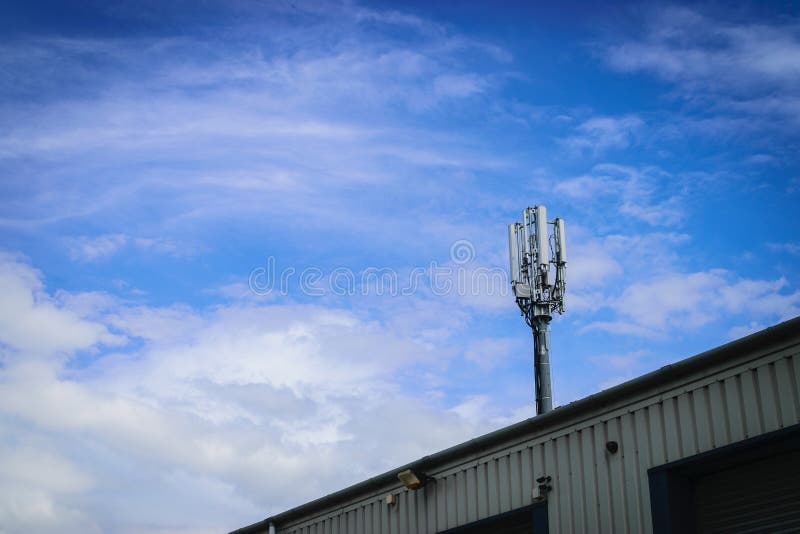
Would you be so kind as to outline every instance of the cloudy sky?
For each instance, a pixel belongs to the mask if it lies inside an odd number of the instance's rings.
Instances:
[[[200,2],[4,2],[0,17],[0,532],[206,533],[231,530],[458,442],[533,415],[531,337],[507,291],[506,228],[527,205],[542,204],[568,222],[568,309],[552,326],[555,405],[563,404],[800,314],[800,19],[788,3],[775,5],[562,7],[504,4],[214,1]]]

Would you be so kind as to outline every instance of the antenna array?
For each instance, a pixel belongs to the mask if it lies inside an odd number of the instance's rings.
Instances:
[[[549,325],[553,312],[564,313],[566,258],[564,219],[558,218],[551,222],[546,221],[546,207],[541,205],[527,208],[522,212],[522,221],[509,225],[509,254],[511,282],[517,304],[528,325],[532,328],[534,339],[534,360],[537,415],[552,410],[552,402],[549,363]],[[549,225],[553,228],[552,235],[547,234]]]

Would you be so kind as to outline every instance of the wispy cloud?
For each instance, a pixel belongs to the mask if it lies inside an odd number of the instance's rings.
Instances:
[[[693,9],[686,7],[665,7],[652,10],[646,16],[646,22],[640,37],[609,45],[605,51],[606,60],[615,69],[632,72],[639,71],[651,72],[668,81],[677,83],[690,98],[702,98],[708,103],[713,96],[713,105],[755,114],[762,113],[782,116],[796,122],[800,91],[800,21],[789,19],[775,23],[753,22],[733,22],[717,15],[708,9]]]
[[[596,201],[603,201],[604,213],[612,213],[612,206],[621,214],[655,226],[674,225],[683,220],[684,210],[682,203],[683,192],[679,181],[671,174],[657,167],[638,168],[617,164],[606,163],[595,165],[590,174],[562,180],[552,185],[554,192],[584,203],[596,205]],[[670,187],[663,186],[670,183]]]
[[[17,186],[27,202],[5,199],[1,226],[34,230],[66,221],[102,220],[111,223],[102,236],[75,239],[70,248],[86,259],[107,256],[124,240],[110,237],[128,233],[139,209],[157,213],[163,223],[140,229],[143,239],[156,235],[176,243],[185,242],[184,236],[218,218],[248,220],[270,212],[293,224],[313,215],[360,232],[394,218],[398,235],[418,232],[421,225],[408,223],[408,218],[387,208],[377,221],[372,206],[385,203],[389,195],[447,200],[447,187],[438,179],[468,169],[494,169],[508,163],[461,133],[415,120],[446,104],[457,105],[492,88],[489,80],[505,64],[492,47],[437,31],[427,32],[412,46],[404,40],[378,37],[355,25],[353,32],[328,34],[321,43],[313,39],[300,52],[260,53],[234,40],[222,52],[190,39],[99,41],[49,40],[5,45],[12,56],[16,45],[38,50],[65,75],[86,58],[103,58],[110,75],[101,83],[98,76],[91,77],[97,96],[58,101],[22,112],[8,109],[6,131],[0,140],[0,153],[7,159],[31,157],[52,162],[51,170],[35,184]],[[56,182],[67,184],[58,198],[34,193],[52,188]],[[296,40],[313,29],[282,28],[284,34]],[[476,55],[470,63],[463,60],[465,50]],[[359,198],[345,193],[359,186]],[[119,69],[135,75],[115,76]],[[443,235],[443,244],[457,238]]]
[[[621,318],[613,321],[597,321],[588,325],[586,329],[601,329],[611,332],[650,336],[662,336],[675,329],[686,328],[695,329],[718,320],[722,315],[737,316],[754,312],[773,321],[785,320],[800,314],[800,291],[789,289],[786,279],[768,280],[759,280],[740,278],[725,270],[714,270],[705,272],[677,273],[650,281],[633,283],[618,296],[609,300],[608,306]]]
[[[88,262],[100,260],[111,256],[119,252],[127,246],[132,246],[142,251],[146,251],[173,256],[182,257],[193,255],[196,251],[195,247],[178,243],[168,239],[158,238],[132,237],[124,234],[104,234],[96,236],[82,236],[66,238],[65,242],[69,250],[70,255],[73,260]]]
[[[783,252],[788,254],[797,256],[800,255],[800,243],[790,242],[785,243],[767,243],[767,248],[773,251],[778,252]]]
[[[76,260],[92,261],[109,256],[115,253],[127,243],[128,237],[123,234],[107,234],[94,237],[83,236],[67,239],[67,245],[69,249],[71,257]]]
[[[636,116],[629,115],[621,117],[593,117],[576,126],[574,134],[566,138],[562,142],[567,148],[578,153],[587,152],[595,156],[599,155],[611,149],[626,149],[635,142],[637,133],[646,125],[643,120]]]

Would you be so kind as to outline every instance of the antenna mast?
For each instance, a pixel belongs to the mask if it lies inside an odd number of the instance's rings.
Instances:
[[[549,355],[550,344],[549,327],[553,311],[562,314],[565,310],[564,305],[566,258],[564,226],[563,219],[557,218],[551,222],[546,221],[546,207],[541,205],[527,208],[522,212],[522,221],[509,225],[509,251],[511,283],[517,304],[528,325],[532,328],[534,341],[534,371],[537,415],[550,411],[552,407]],[[553,227],[552,236],[548,237],[548,224]],[[551,266],[556,278],[551,278]]]

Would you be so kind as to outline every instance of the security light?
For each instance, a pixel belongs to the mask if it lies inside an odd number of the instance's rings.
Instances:
[[[397,476],[400,481],[409,489],[416,490],[424,486],[428,478],[425,474],[418,473],[411,469],[406,469],[406,470],[399,472]]]

